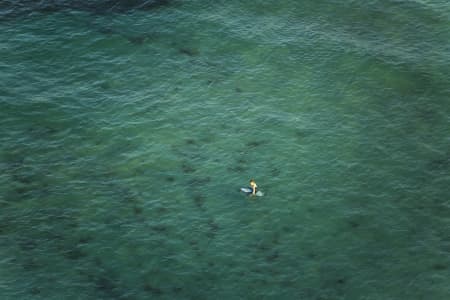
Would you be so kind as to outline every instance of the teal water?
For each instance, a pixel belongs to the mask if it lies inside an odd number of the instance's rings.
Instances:
[[[113,2],[29,1],[23,0],[0,3],[0,299],[322,299],[450,299],[450,121],[450,5],[445,1],[262,1],[130,1],[128,6]],[[250,198],[239,193],[239,188],[246,185],[254,177],[265,197]]]

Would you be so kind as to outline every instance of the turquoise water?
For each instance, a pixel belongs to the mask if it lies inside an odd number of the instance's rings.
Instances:
[[[111,1],[21,1],[0,3],[0,256],[0,299],[367,299],[450,299],[450,137],[450,5],[445,1],[266,1],[256,4],[252,1],[129,1],[129,6]],[[265,196],[252,198],[242,195],[238,189],[254,177]]]

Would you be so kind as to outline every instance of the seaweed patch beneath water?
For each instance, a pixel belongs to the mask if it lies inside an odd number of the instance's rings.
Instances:
[[[199,55],[199,51],[195,49],[191,48],[182,48],[178,49],[179,53],[182,54],[189,56],[195,56]]]
[[[147,281],[144,285],[143,289],[147,292],[152,293],[150,294],[156,295],[158,296],[163,294],[163,290],[155,285],[148,282]]]
[[[247,147],[252,148],[258,147],[262,145],[266,144],[269,142],[262,140],[258,140],[254,141],[251,141],[246,144]]]
[[[219,226],[214,219],[210,218],[207,222],[209,229],[209,231],[207,233],[207,237],[210,238],[214,238],[216,235],[220,227]]]
[[[185,162],[183,164],[182,162],[181,168],[184,174],[185,173],[193,173],[197,170],[190,164]]]
[[[204,211],[205,209],[204,205],[205,201],[204,197],[203,196],[199,194],[195,194],[193,197],[194,202],[195,204],[199,209]]]

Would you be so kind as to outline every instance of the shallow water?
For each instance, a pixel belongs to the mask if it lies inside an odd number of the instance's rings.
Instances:
[[[448,187],[450,182],[449,96],[450,76],[450,5],[445,1],[370,1],[364,4],[351,1],[264,1],[263,5],[247,1],[132,1],[128,5],[114,5],[113,1],[81,1],[75,6],[68,1],[36,3],[24,0],[0,4],[0,123],[0,299],[441,299],[450,299],[450,212]],[[266,196],[250,199],[238,192],[253,177]]]

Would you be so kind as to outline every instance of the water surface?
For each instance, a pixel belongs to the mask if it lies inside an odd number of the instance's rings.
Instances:
[[[413,299],[450,299],[450,284],[449,135],[450,5],[445,1],[371,1],[364,3],[329,1],[266,1],[256,4],[251,1],[130,1],[128,5],[105,1],[95,2],[8,1],[0,5],[0,121],[0,295],[2,299]],[[266,196],[251,199],[238,192],[253,177]]]

